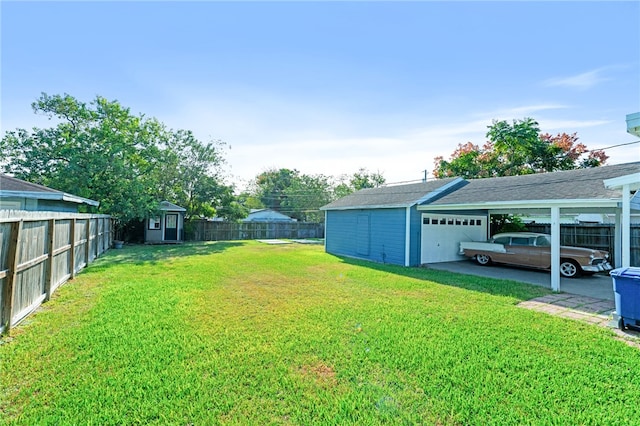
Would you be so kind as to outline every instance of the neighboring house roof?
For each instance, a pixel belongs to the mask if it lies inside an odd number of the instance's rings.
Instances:
[[[321,210],[343,210],[360,209],[383,208],[404,208],[423,203],[436,198],[464,184],[464,180],[460,178],[448,178],[432,181],[401,185],[380,187],[360,190],[337,200],[322,207]]]
[[[0,174],[0,197],[11,197],[26,198],[48,200],[58,200],[81,204],[86,204],[92,206],[98,206],[100,202],[59,191],[45,186],[32,183],[2,174]]]
[[[252,209],[249,214],[247,218],[243,219],[244,222],[259,221],[296,221],[296,220],[286,215],[271,209]]]
[[[468,180],[467,185],[432,202],[427,207],[465,205],[472,205],[476,206],[505,203],[524,203],[551,202],[572,204],[585,203],[613,202],[622,198],[619,190],[605,187],[604,180],[636,173],[640,170],[640,162],[631,163],[537,174]]]
[[[186,209],[182,207],[176,205],[167,201],[162,201],[159,206],[159,210],[168,211],[175,211],[186,212]]]

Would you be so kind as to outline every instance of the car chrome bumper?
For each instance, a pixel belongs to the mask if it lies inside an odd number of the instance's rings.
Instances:
[[[612,270],[613,268],[610,263],[606,262],[604,262],[597,265],[592,265],[582,266],[582,269],[587,272],[600,272]]]

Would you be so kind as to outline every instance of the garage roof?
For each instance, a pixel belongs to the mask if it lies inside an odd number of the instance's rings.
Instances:
[[[610,179],[636,173],[640,170],[640,162],[623,164],[528,175],[478,179],[470,180],[465,186],[438,199],[420,209],[445,206],[458,208],[465,206],[477,208],[490,207],[494,205],[521,205],[560,204],[574,207],[585,206],[616,206],[622,197],[619,190],[606,188],[603,181]]]
[[[408,207],[434,199],[464,184],[464,180],[460,178],[448,178],[444,179],[403,185],[387,186],[360,190],[337,200],[320,208],[322,210],[346,210],[359,209]]]

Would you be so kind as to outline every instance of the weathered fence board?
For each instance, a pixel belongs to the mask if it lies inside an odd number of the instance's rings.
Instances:
[[[615,225],[611,224],[560,224],[560,241],[561,245],[591,248],[603,250],[610,252],[610,259],[613,265],[615,258]],[[640,265],[640,224],[631,224],[630,252],[630,265]],[[526,229],[532,232],[550,233],[550,224],[528,224]]]
[[[214,241],[237,240],[266,239],[274,239],[278,238],[289,239],[320,238],[324,238],[324,225],[320,223],[292,222],[223,222],[198,220],[189,222],[193,229],[191,239],[198,241]]]
[[[71,214],[42,212],[2,211],[0,215],[0,333],[5,333],[37,308],[40,304],[49,299],[55,290],[81,269],[109,248],[112,242],[111,221],[110,217],[102,215]]]

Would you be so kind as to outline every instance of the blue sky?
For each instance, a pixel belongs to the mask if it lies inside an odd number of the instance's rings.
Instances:
[[[50,94],[68,93],[87,103],[99,95],[122,103],[134,112],[155,117],[172,128],[190,129],[202,140],[221,139],[232,147],[226,152],[228,181],[240,187],[267,168],[295,168],[306,174],[347,175],[362,167],[383,173],[390,183],[420,179],[425,169],[432,171],[435,156],[449,157],[459,143],[484,144],[487,127],[495,119],[535,118],[546,133],[575,132],[591,150],[638,140],[626,132],[625,115],[640,111],[640,2],[186,2],[1,2],[1,105],[2,131],[51,125],[46,119],[33,113],[30,105],[43,92]],[[611,164],[640,160],[640,144],[608,149]]]

